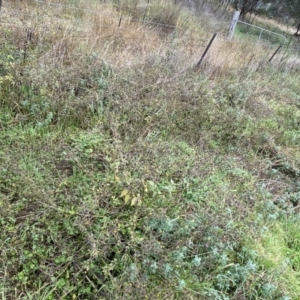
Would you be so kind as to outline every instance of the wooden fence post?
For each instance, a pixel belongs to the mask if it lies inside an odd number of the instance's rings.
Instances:
[[[236,26],[239,19],[240,13],[239,11],[235,11],[233,17],[229,30],[228,40],[232,40]]]

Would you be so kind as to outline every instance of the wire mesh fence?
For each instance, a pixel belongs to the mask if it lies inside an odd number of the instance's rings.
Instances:
[[[250,38],[255,44],[259,44],[268,45],[276,47],[276,46],[283,45],[287,43],[287,40],[285,36],[281,34],[276,33],[261,27],[256,26],[242,21],[238,21],[237,27],[236,30],[236,35],[238,35],[240,39],[241,38],[245,38],[249,39]]]

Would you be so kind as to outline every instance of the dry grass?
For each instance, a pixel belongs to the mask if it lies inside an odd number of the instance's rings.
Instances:
[[[209,30],[206,19],[200,19],[187,13],[186,8],[176,6],[164,1],[160,0],[150,4],[146,1],[138,4],[131,1],[123,2],[117,5],[110,3],[101,3],[78,1],[75,7],[61,1],[52,1],[50,5],[33,1],[20,8],[19,2],[12,2],[5,6],[2,13],[2,27],[8,30],[12,27],[19,27],[19,30],[14,30],[14,39],[19,41],[18,48],[25,49],[27,31],[33,31],[33,38],[30,42],[32,48],[37,45],[44,50],[37,61],[43,64],[51,63],[56,65],[69,64],[73,61],[78,62],[83,55],[94,53],[100,58],[110,62],[118,67],[126,66],[147,60],[149,56],[167,56],[171,53],[176,56],[180,56],[183,63],[179,70],[192,67],[200,58],[213,32]],[[210,67],[208,72],[215,76],[223,76],[232,72],[237,72],[242,69],[256,70],[262,60],[268,59],[274,49],[265,49],[255,45],[236,41],[229,43],[226,36],[219,34],[210,51],[207,61]],[[294,66],[294,58],[290,57],[289,64]]]
[[[28,6],[23,9],[14,4],[5,8],[2,15],[3,27],[17,27],[20,29],[13,31],[18,33],[18,39],[22,43],[26,38],[26,30],[33,30],[33,38],[32,43],[41,44],[50,43],[47,52],[42,55],[42,58],[62,56],[59,61],[64,61],[66,55],[76,57],[82,53],[96,53],[104,59],[112,62],[117,66],[125,66],[137,62],[137,57],[141,63],[148,55],[163,55],[176,45],[176,49],[184,51],[188,49],[194,48],[194,44],[197,37],[189,28],[188,32],[182,29],[176,30],[176,37],[162,31],[159,28],[174,28],[167,24],[161,25],[157,28],[154,23],[144,23],[134,21],[131,16],[122,16],[113,5],[92,5],[84,10],[82,8],[72,9],[62,5],[45,7],[42,5]],[[80,11],[80,18],[75,14]],[[94,11],[98,13],[90,13]],[[16,42],[16,35],[14,39]]]
[[[65,4],[53,5],[49,6],[42,4],[30,5],[20,8],[17,3],[13,3],[5,8],[2,16],[3,22],[19,27],[18,33],[21,44],[26,38],[26,28],[33,30],[33,43],[40,44],[51,43],[47,51],[41,55],[39,61],[46,63],[45,59],[51,57],[51,62],[55,57],[61,62],[67,62],[72,56],[77,57],[85,53],[97,53],[99,57],[111,62],[117,66],[127,66],[135,63],[144,61],[149,55],[156,56],[165,56],[171,51],[181,56],[185,66],[190,67],[195,64],[202,54],[205,46],[213,33],[200,28],[206,28],[206,20],[202,21],[205,26],[201,26],[201,21],[192,15],[188,21],[184,8],[172,8],[169,3],[165,8],[166,12],[175,11],[175,21],[169,19],[169,24],[157,26],[153,23],[146,23],[134,21],[129,7],[124,6],[120,7],[106,4],[92,4],[88,6],[80,1],[76,10],[69,7]],[[231,70],[236,69],[248,62],[250,47],[240,44],[227,43],[225,38],[220,37],[214,44],[210,52],[209,62],[215,74],[219,70],[222,75]],[[150,14],[150,10],[153,10],[150,21],[162,23],[159,18],[168,20],[159,9],[164,6],[164,1],[158,1],[149,8],[146,7],[146,12]],[[141,9],[145,10],[145,7],[141,5],[133,8],[143,16]],[[121,15],[120,8],[124,14],[126,11],[130,15]],[[129,1],[128,6],[133,4]],[[155,11],[159,11],[156,15]]]
[[[278,20],[267,18],[269,17],[261,16],[255,16],[255,20],[256,20],[260,23],[264,24],[269,28],[274,28],[279,30],[282,32],[284,32],[289,35],[293,35],[295,32],[295,28],[291,26],[288,24],[284,24],[278,21]]]
[[[40,3],[32,1],[21,7],[19,2],[12,2],[3,7],[1,28],[10,33],[10,38],[16,46],[27,58],[36,57],[32,59],[28,59],[27,63],[55,68],[75,64],[77,68],[87,55],[95,55],[99,61],[104,60],[118,68],[130,66],[148,61],[156,57],[163,57],[169,60],[173,60],[176,67],[173,73],[175,77],[196,65],[213,33],[215,25],[209,26],[209,20],[203,14],[201,18],[190,14],[187,8],[159,0],[150,4],[146,1],[137,3],[129,0],[115,4],[111,2],[98,3],[94,2],[77,1],[76,6],[70,6],[67,1],[53,1],[47,6],[46,1]],[[255,44],[249,38],[245,41],[234,40],[228,43],[227,36],[220,32],[205,59],[206,73],[213,78],[226,76],[231,73],[251,72],[256,70],[266,63],[274,52],[275,48]],[[279,65],[281,70],[288,72],[292,69],[297,70],[299,65],[297,56],[290,54],[286,56],[277,55],[272,63]],[[32,40],[27,40],[28,32],[32,32]],[[227,24],[219,23],[219,27],[226,28]],[[260,20],[267,22],[264,18]]]

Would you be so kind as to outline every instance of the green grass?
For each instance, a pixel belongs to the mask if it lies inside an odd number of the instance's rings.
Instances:
[[[2,299],[34,299],[38,300],[73,299],[294,299],[300,298],[299,274],[300,252],[299,219],[299,171],[300,163],[299,140],[299,77],[298,73],[281,71],[276,65],[263,66],[252,73],[246,68],[226,70],[211,76],[212,61],[208,62],[199,69],[181,69],[182,59],[177,49],[171,48],[166,55],[149,56],[130,65],[122,65],[119,61],[107,60],[78,47],[61,63],[40,63],[39,44],[33,45],[27,62],[22,59],[13,38],[1,51],[0,96],[0,258],[0,294]],[[180,11],[178,7],[172,5],[171,13]]]

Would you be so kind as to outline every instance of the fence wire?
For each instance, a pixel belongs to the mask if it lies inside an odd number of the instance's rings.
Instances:
[[[55,21],[51,23],[52,28],[54,25],[59,28],[61,24],[62,25],[67,26],[68,30],[73,26],[72,30],[76,32],[88,32],[93,26],[97,25],[101,30],[106,29],[110,29],[117,34],[123,33],[127,28],[126,26],[131,23],[124,23],[124,18],[131,22],[133,20],[137,21],[139,19],[134,19],[127,17],[119,17],[114,20],[116,25],[109,25],[101,24],[101,16],[108,16],[108,14],[97,14],[93,11],[94,14],[100,17],[100,24],[98,19],[96,24],[94,22],[90,22],[77,19],[72,20],[62,17],[64,16],[56,17],[45,15],[41,15],[41,11],[37,14],[31,14],[22,12],[19,10],[8,9],[1,13],[0,20],[0,26],[5,24],[13,26],[22,28],[26,31],[41,28],[46,29],[50,32],[50,25],[40,25],[51,21]],[[167,43],[171,40],[175,41],[178,40],[187,40],[190,38],[194,38],[193,34],[181,33],[181,37],[178,38],[177,30],[182,28],[168,25],[160,23],[152,22],[146,21],[148,22],[143,22],[143,25],[155,25],[158,27],[164,27],[176,29],[172,34],[166,33],[162,31],[159,32],[160,35],[165,36],[164,38]],[[73,9],[73,7],[63,5],[50,2],[42,1],[35,1],[39,2]],[[17,17],[14,23],[5,21],[10,20],[12,16]],[[194,43],[194,41],[193,45],[198,45],[204,47],[203,42]],[[76,35],[79,37],[89,39],[89,38],[83,35]],[[129,37],[128,35],[127,39],[136,39],[138,38]],[[81,10],[90,12],[90,10],[78,9]],[[43,22],[39,22],[41,18],[43,18]],[[63,24],[66,20],[69,24]],[[120,22],[120,18],[122,18],[123,22]],[[147,38],[150,41],[155,40]],[[19,24],[15,25],[17,21]],[[86,27],[90,25],[90,28]]]
[[[101,16],[113,17],[117,18],[117,19],[119,23],[120,18],[122,18],[122,21],[127,20],[130,22],[140,22],[143,24],[151,25],[173,29],[181,30],[185,30],[188,28],[163,23],[146,20],[136,18],[128,16],[125,16],[120,13],[121,14],[109,14],[101,12],[101,14],[98,12],[93,11],[95,10],[84,9],[76,7],[66,5],[59,3],[49,2],[47,1],[35,0],[36,3],[39,3],[45,5],[53,6],[61,8],[79,11],[87,13],[90,15]],[[21,14],[26,15],[20,11],[18,12]],[[49,11],[45,9],[45,14]],[[39,11],[40,14],[43,11]],[[147,11],[147,7],[146,10],[144,11]]]
[[[205,40],[197,38],[197,33],[190,33],[187,27],[177,26],[147,20],[144,18],[135,18],[118,14],[103,12],[98,12],[94,10],[76,7],[51,1],[35,0],[37,10],[32,14],[30,9],[24,7],[24,11],[13,9],[13,5],[3,5],[0,14],[0,26],[20,28],[21,32],[20,41],[28,40],[28,32],[30,32],[30,38],[36,33],[41,34],[40,42],[60,33],[63,38],[68,36],[81,41],[99,41],[107,39],[117,39],[125,41],[135,41],[138,43],[142,41],[146,41],[150,43],[159,41],[167,46],[180,47],[187,46],[189,42],[192,47],[197,47],[201,51],[207,44],[212,33],[207,33]],[[260,47],[270,52],[265,53],[265,58],[279,46],[261,42],[259,43],[249,40],[236,39],[232,42],[238,45],[249,45],[255,54],[255,47]],[[66,16],[61,10],[68,10],[85,13],[92,17],[97,17],[94,23],[89,20],[84,20],[75,16]],[[148,36],[146,31],[152,27],[171,29],[170,32],[159,31],[159,38],[154,39]],[[140,36],[133,36],[127,33],[126,30],[130,31],[133,22],[141,24]],[[228,38],[219,34],[216,40],[221,41],[225,45],[229,43]],[[96,25],[98,29],[96,35],[88,36],[89,31],[93,29]],[[50,11],[48,7],[54,7],[58,11]],[[149,2],[145,7],[145,12],[148,11]],[[280,63],[285,59],[283,54],[280,59]],[[283,47],[282,51],[288,51],[288,47]],[[294,48],[297,52],[296,59],[298,59],[298,48]],[[107,24],[106,16],[111,24]],[[106,7],[104,3],[100,7]],[[46,33],[51,36],[45,37]],[[100,32],[108,31],[104,33]]]

